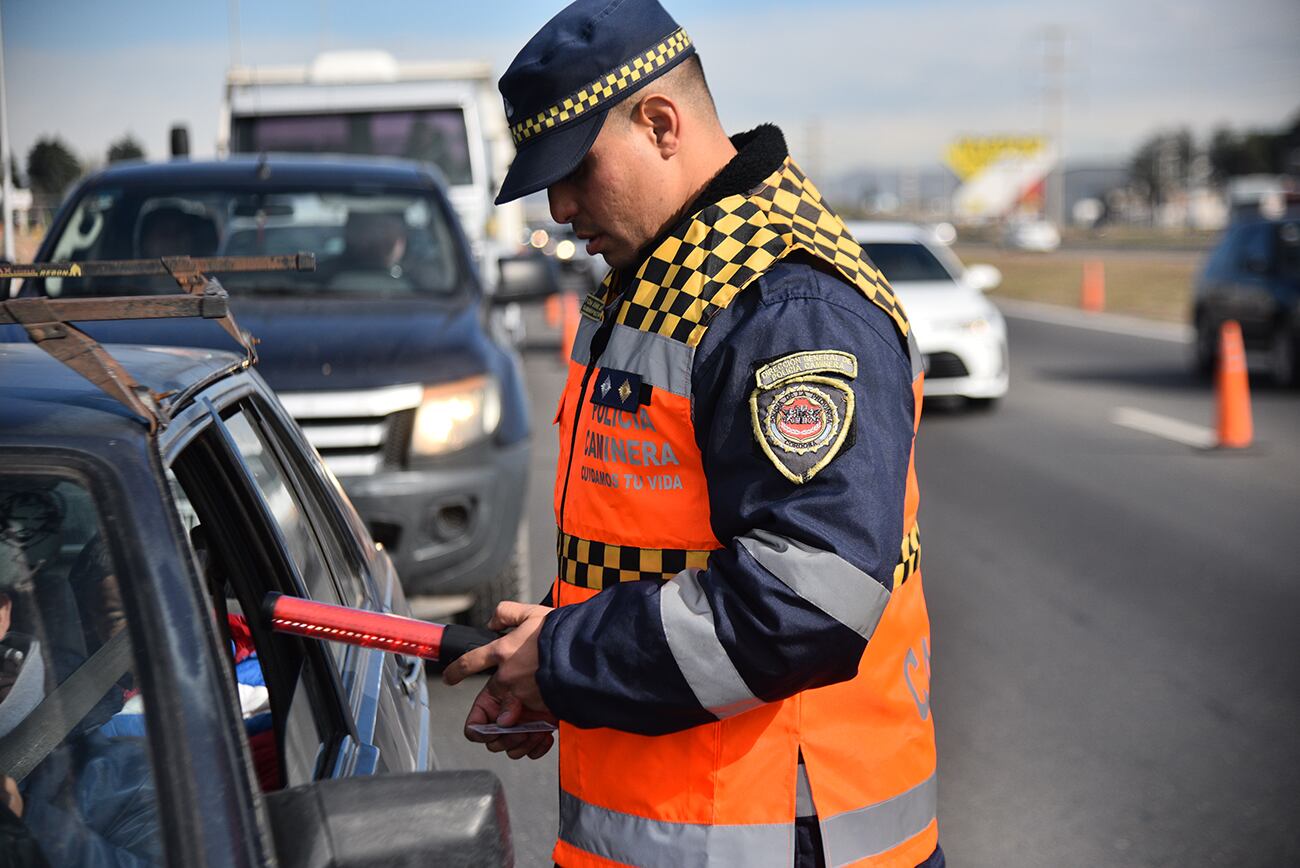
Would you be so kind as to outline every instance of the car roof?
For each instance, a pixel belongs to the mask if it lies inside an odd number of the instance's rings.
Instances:
[[[912,223],[889,221],[851,220],[846,222],[846,226],[855,239],[860,243],[899,242],[909,242],[931,244],[936,242],[933,231],[926,227]]]
[[[0,343],[0,420],[0,438],[20,439],[40,434],[42,443],[48,444],[51,423],[77,437],[133,433],[143,435],[147,429],[130,410],[88,380],[31,343]],[[105,345],[113,357],[144,386],[162,393],[183,389],[240,361],[240,356],[228,352],[181,348]]]
[[[164,162],[130,162],[109,166],[91,178],[87,183],[93,186],[128,185],[228,186],[291,185],[337,185],[341,183],[430,188],[440,184],[427,164],[392,158],[270,154],[266,155],[240,155],[220,160],[194,161],[180,158]]]

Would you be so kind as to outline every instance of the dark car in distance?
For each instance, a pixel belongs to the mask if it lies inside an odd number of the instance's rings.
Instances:
[[[1276,219],[1250,218],[1232,224],[1209,257],[1195,285],[1192,318],[1195,330],[1194,365],[1198,373],[1209,374],[1217,361],[1217,332],[1224,321],[1235,320],[1240,324],[1247,353],[1266,353],[1269,369],[1276,384],[1292,388],[1300,383],[1300,215]]]
[[[285,866],[379,864],[511,864],[508,824],[500,783],[488,772],[431,772],[429,699],[421,660],[273,632],[259,613],[268,592],[387,612],[409,612],[394,570],[295,423],[246,360],[228,353],[157,347],[106,347],[120,366],[161,397],[154,426],[31,343],[0,344],[0,673],[0,773],[7,797],[0,799],[0,863],[70,866],[132,865]]]
[[[418,615],[470,606],[469,619],[485,623],[498,601],[520,596],[519,566],[530,429],[518,355],[489,308],[466,241],[440,180],[421,164],[394,161],[264,157],[119,165],[93,175],[70,194],[37,253],[37,262],[315,253],[316,272],[221,275],[240,325],[259,339],[259,370],[343,485],[374,536],[389,552]],[[102,342],[228,349],[226,336],[197,322],[134,321],[88,324],[84,330]],[[65,298],[176,291],[168,278],[100,278],[28,280],[20,294]]]

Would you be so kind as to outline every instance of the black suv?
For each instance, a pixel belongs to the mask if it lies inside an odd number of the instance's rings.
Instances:
[[[1247,219],[1230,226],[1209,258],[1195,286],[1192,317],[1195,329],[1194,364],[1199,374],[1211,373],[1217,358],[1217,331],[1225,320],[1239,321],[1247,350],[1267,352],[1270,370],[1276,383],[1285,387],[1300,384],[1300,215],[1278,219]]]
[[[386,545],[416,611],[423,616],[472,605],[469,620],[483,624],[499,600],[519,597],[523,502],[529,455],[529,426],[519,358],[489,309],[461,227],[438,179],[423,165],[393,161],[269,157],[212,162],[179,162],[114,166],[89,178],[67,198],[37,255],[37,262],[144,259],[173,255],[220,256],[315,253],[319,267],[312,273],[243,274],[222,278],[241,324],[261,340],[259,370],[341,481],[376,540]],[[87,325],[88,332],[103,342],[222,348],[223,335],[196,323],[138,322]],[[65,298],[176,291],[166,276],[149,281],[104,278],[28,280],[21,294]]]
[[[0,301],[0,321],[22,322],[37,345],[0,343],[0,784],[0,847],[5,865],[146,865],[511,864],[508,824],[500,783],[488,772],[431,772],[430,717],[422,660],[275,633],[259,613],[268,592],[379,611],[409,613],[396,572],[296,424],[246,359],[221,351],[80,344],[48,301]],[[225,296],[213,286],[194,303],[208,317],[222,316]],[[63,302],[93,320],[112,316],[114,302]],[[194,325],[223,335],[211,321]]]

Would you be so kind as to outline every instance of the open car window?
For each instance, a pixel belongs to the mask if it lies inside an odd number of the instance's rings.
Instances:
[[[15,784],[21,798],[6,820],[19,822],[27,840],[21,846],[36,847],[51,866],[149,865],[163,863],[163,841],[145,718],[146,698],[136,678],[136,658],[147,650],[133,647],[121,589],[132,578],[119,570],[106,534],[101,507],[86,481],[68,476],[0,472],[0,773],[7,787]]]
[[[348,715],[340,700],[337,669],[324,643],[273,634],[260,615],[267,592],[303,594],[306,569],[312,576],[319,595],[331,603],[339,600],[319,549],[279,469],[256,430],[237,411],[224,419],[228,437],[214,426],[182,451],[172,466],[179,515],[189,528],[190,539],[220,627],[224,627],[241,713],[260,784],[265,791],[304,783],[326,774],[343,738],[351,733]]]

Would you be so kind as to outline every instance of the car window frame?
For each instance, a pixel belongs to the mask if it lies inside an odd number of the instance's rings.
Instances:
[[[120,584],[132,650],[133,667],[144,701],[145,733],[150,770],[157,793],[159,827],[166,864],[190,864],[204,861],[212,842],[208,836],[193,836],[191,829],[199,819],[238,834],[240,840],[223,845],[233,864],[263,864],[273,849],[258,815],[260,798],[246,764],[227,760],[239,755],[238,711],[224,702],[196,711],[179,698],[197,688],[202,694],[226,680],[200,662],[196,673],[193,660],[178,668],[174,627],[178,619],[191,621],[198,631],[200,661],[219,662],[219,640],[210,619],[190,548],[163,544],[172,559],[157,547],[159,534],[179,542],[179,528],[156,451],[143,464],[132,451],[117,455],[113,466],[106,465],[106,457],[57,446],[6,448],[6,473],[62,477],[84,485],[97,509],[104,541],[115,569],[133,578]],[[203,743],[208,776],[198,778],[190,761],[196,741]],[[200,779],[226,793],[223,799],[200,801],[196,785]],[[111,528],[136,528],[136,533],[112,533]],[[148,552],[131,540],[155,544]]]
[[[195,510],[215,518],[212,542],[238,537],[231,525],[237,518],[222,511],[214,498],[214,488],[226,488],[246,518],[238,524],[250,534],[231,555],[243,564],[243,569],[230,568],[230,581],[243,607],[267,677],[282,775],[284,771],[284,742],[291,701],[296,692],[298,679],[307,678],[306,688],[318,731],[322,733],[322,749],[311,779],[329,778],[349,740],[356,743],[357,731],[335,661],[319,641],[273,633],[258,617],[262,601],[256,595],[272,591],[304,597],[305,587],[277,524],[221,417],[221,410],[205,397],[210,423],[188,433],[182,445],[173,450],[167,465],[177,475],[192,502],[205,502]],[[207,451],[208,466],[179,466],[196,447]],[[260,588],[244,585],[251,573],[259,576]],[[235,392],[225,406],[236,406],[241,395]],[[291,676],[296,661],[304,664]],[[250,560],[261,561],[260,567],[246,563]]]

